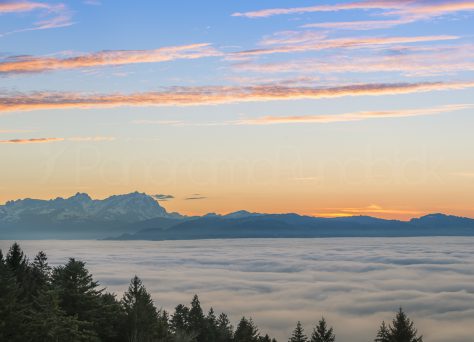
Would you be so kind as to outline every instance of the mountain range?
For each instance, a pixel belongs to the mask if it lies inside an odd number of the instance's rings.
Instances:
[[[333,218],[325,218],[299,215],[294,213],[282,214],[273,214],[253,213],[243,210],[224,215],[211,213],[203,216],[186,216],[175,213],[168,213],[155,198],[143,193],[134,192],[129,194],[112,196],[102,200],[93,199],[87,194],[79,193],[69,198],[58,198],[50,200],[25,199],[8,202],[0,207],[0,239],[100,239],[129,240],[174,240],[197,239],[238,238],[300,238],[323,237],[388,237],[421,236],[474,236],[474,219],[441,214],[431,214],[407,221],[389,220],[366,216],[357,216]]]

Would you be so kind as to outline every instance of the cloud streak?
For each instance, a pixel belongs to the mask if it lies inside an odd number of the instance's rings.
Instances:
[[[80,137],[58,138],[59,137],[51,138],[34,138],[18,139],[0,140],[0,144],[34,144],[41,143],[62,142],[66,141],[77,142],[93,142],[110,141],[114,141],[116,137],[109,137],[97,136],[95,137]]]
[[[155,63],[175,60],[178,59],[194,59],[215,56],[219,56],[220,52],[215,49],[208,43],[202,44],[194,44],[181,46],[165,47],[152,50],[128,50],[104,51],[76,56],[68,58],[46,57],[22,56],[14,56],[6,59],[0,63],[0,74],[21,73],[30,73],[47,71],[96,67],[143,63]]]
[[[105,136],[93,136],[91,137],[72,137],[67,139],[68,141],[81,142],[90,142],[109,141],[113,141],[117,138],[113,137]]]
[[[347,30],[361,30],[359,31],[367,30],[384,29],[403,24],[410,22],[410,20],[400,19],[395,20],[377,20],[359,21],[337,22],[327,22],[306,24],[301,26],[303,28],[320,28],[324,29]]]
[[[246,125],[261,125],[284,124],[311,123],[309,124],[320,123],[326,123],[349,122],[373,119],[392,118],[399,118],[434,115],[474,108],[474,104],[456,104],[454,105],[448,105],[431,108],[412,109],[385,111],[364,111],[347,113],[335,115],[315,115],[293,116],[279,117],[281,116],[266,116],[254,119],[247,119],[236,122],[237,124]]]
[[[37,110],[68,109],[110,108],[124,106],[175,106],[208,105],[245,102],[308,99],[333,98],[348,96],[373,96],[403,94],[434,91],[467,89],[474,87],[474,81],[464,81],[462,82],[433,82],[411,83],[376,83],[345,85],[330,87],[291,87],[267,85],[244,87],[229,86],[201,87],[177,87],[155,92],[150,92],[126,94],[92,94],[53,92],[9,93],[0,95],[0,112],[31,111]]]
[[[72,14],[68,7],[62,3],[56,4],[49,4],[40,2],[26,1],[9,1],[0,3],[0,14],[24,13],[25,12],[40,11],[42,20],[36,22],[30,27],[19,29],[4,33],[0,33],[0,37],[16,33],[39,30],[64,27],[72,25]]]
[[[256,11],[233,13],[231,16],[251,18],[263,18],[280,15],[286,15],[310,13],[321,12],[332,12],[348,10],[384,10],[383,15],[393,15],[398,16],[406,22],[410,22],[420,20],[424,20],[448,14],[464,11],[474,11],[474,1],[439,1],[439,2],[415,0],[385,1],[369,0],[329,5],[322,5],[303,7],[265,9]]]
[[[388,54],[369,56],[362,56],[355,58],[348,56],[335,56],[329,59],[314,58],[308,59],[302,59],[279,62],[268,63],[242,62],[234,64],[232,67],[238,71],[247,71],[263,73],[283,73],[296,72],[306,75],[310,72],[321,74],[350,73],[400,72],[407,76],[421,75],[426,76],[432,76],[474,70],[474,50],[466,45],[451,47],[437,47],[426,51],[414,49],[414,51],[407,47],[402,47],[398,49],[394,49],[392,54]]]
[[[156,194],[151,196],[157,200],[160,201],[166,201],[174,199],[174,197],[173,195],[161,194]]]
[[[236,52],[227,56],[227,59],[247,57],[280,53],[293,53],[313,51],[319,51],[331,49],[358,49],[401,44],[410,44],[428,42],[455,40],[459,39],[459,36],[448,35],[437,35],[433,36],[414,36],[410,37],[406,36],[390,37],[355,37],[345,38],[325,39],[318,36],[316,40],[301,44],[294,44],[247,50]],[[284,37],[280,39],[276,38],[272,40],[273,44],[283,44],[288,42],[288,38]],[[300,33],[300,41],[305,34],[314,37],[313,32],[309,31]]]
[[[396,9],[403,8],[402,5],[407,3],[410,1],[403,0],[399,1],[363,1],[330,5],[322,5],[303,7],[281,8],[275,8],[244,12],[236,12],[231,15],[235,17],[258,18],[263,18],[280,15],[285,15],[300,14],[318,12],[332,12],[346,10],[357,10],[380,9]]]
[[[39,9],[47,9],[51,7],[47,4],[38,2],[22,1],[7,1],[0,3],[0,14],[3,13],[14,13],[27,12]]]
[[[64,141],[64,138],[31,138],[29,139],[16,139],[4,140],[0,140],[0,144],[27,144],[46,143]]]

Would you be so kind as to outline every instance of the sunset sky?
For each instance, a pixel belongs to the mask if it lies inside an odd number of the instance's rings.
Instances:
[[[167,210],[186,214],[225,213],[242,209],[260,212],[292,212],[320,216],[368,215],[402,219],[438,212],[474,217],[474,1],[316,1],[284,0],[264,1],[123,1],[101,0],[65,1],[0,1],[0,203],[26,197],[46,199],[86,192],[95,198],[136,191],[168,196],[168,200],[160,202]]]

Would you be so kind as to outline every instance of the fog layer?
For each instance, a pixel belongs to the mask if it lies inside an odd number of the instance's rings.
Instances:
[[[36,251],[45,250],[52,265],[64,264],[69,256],[84,260],[97,281],[120,296],[127,287],[131,276],[138,275],[152,294],[157,306],[172,311],[175,305],[189,302],[193,294],[198,293],[205,311],[211,306],[217,311],[228,312],[234,323],[243,315],[252,316],[262,332],[276,336],[281,342],[287,339],[297,320],[301,320],[308,334],[323,314],[335,330],[338,342],[366,342],[372,340],[381,321],[391,319],[395,311],[401,306],[405,309],[427,341],[434,342],[454,341],[459,342],[473,341],[474,328],[474,238],[339,238],[335,239],[290,239],[171,241],[20,241],[21,246],[32,260]],[[0,241],[0,248],[5,252],[12,241]]]

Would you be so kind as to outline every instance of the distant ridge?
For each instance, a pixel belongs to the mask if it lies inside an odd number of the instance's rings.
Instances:
[[[166,218],[177,217],[177,214],[169,214],[153,197],[144,193],[134,192],[129,194],[114,195],[102,200],[92,199],[88,194],[80,193],[68,198],[59,197],[51,200],[41,200],[28,198],[14,201],[9,201],[4,205],[0,206],[0,232],[2,238],[68,238],[98,238],[103,237],[105,232],[127,232],[122,230],[125,225],[154,218]]]
[[[224,215],[212,213],[201,216],[188,217],[175,213],[168,213],[153,196],[137,192],[128,194],[114,195],[102,200],[92,199],[88,194],[80,193],[68,198],[58,198],[50,200],[25,199],[8,202],[0,207],[0,239],[97,239],[132,240],[167,240],[245,238],[301,238],[324,237],[400,237],[423,236],[474,236],[474,219],[436,213],[405,221],[381,219],[369,216],[355,216],[335,218],[326,218],[306,216],[293,213],[279,214],[254,213],[242,210]]]

